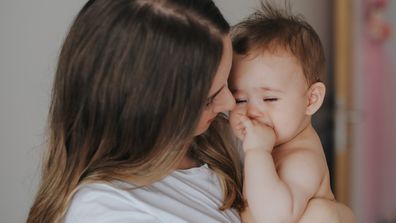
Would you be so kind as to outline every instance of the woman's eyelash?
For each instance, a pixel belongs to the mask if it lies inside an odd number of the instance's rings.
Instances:
[[[264,98],[264,101],[271,102],[277,101],[279,99],[277,98]]]
[[[206,107],[210,106],[213,102],[213,98],[209,98],[209,100],[208,98],[205,104]]]

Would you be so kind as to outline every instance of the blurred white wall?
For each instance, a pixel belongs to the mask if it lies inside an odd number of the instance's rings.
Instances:
[[[52,80],[59,48],[69,25],[77,11],[85,1],[81,0],[40,0],[36,1],[26,0],[0,0],[0,154],[0,222],[9,223],[20,223],[25,221],[28,211],[37,188],[38,181],[40,174],[40,167],[39,163],[44,142],[44,132]]]
[[[0,0],[0,154],[0,222],[11,223],[17,223],[24,222],[38,185],[40,174],[40,162],[45,140],[44,135],[53,75],[55,69],[58,52],[66,32],[75,15],[86,1],[82,0]],[[303,13],[319,33],[325,45],[328,46],[330,40],[329,23],[331,1],[299,0],[292,0],[295,11]],[[227,19],[233,24],[249,14],[257,4],[257,1],[249,0],[215,0]]]

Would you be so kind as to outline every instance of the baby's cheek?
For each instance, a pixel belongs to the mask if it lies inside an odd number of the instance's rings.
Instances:
[[[245,114],[246,112],[246,107],[245,103],[239,103],[239,104],[237,103],[231,112],[232,113]]]

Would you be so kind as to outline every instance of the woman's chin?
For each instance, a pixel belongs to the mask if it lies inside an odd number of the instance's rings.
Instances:
[[[200,126],[196,129],[195,134],[195,136],[198,136],[202,134],[207,131],[207,130],[209,127],[211,123],[208,123],[204,126]]]

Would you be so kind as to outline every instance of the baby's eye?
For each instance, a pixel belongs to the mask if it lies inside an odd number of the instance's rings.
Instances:
[[[247,101],[248,100],[235,98],[236,104],[246,103]]]
[[[273,102],[278,101],[278,98],[264,98],[263,100],[266,102]]]

